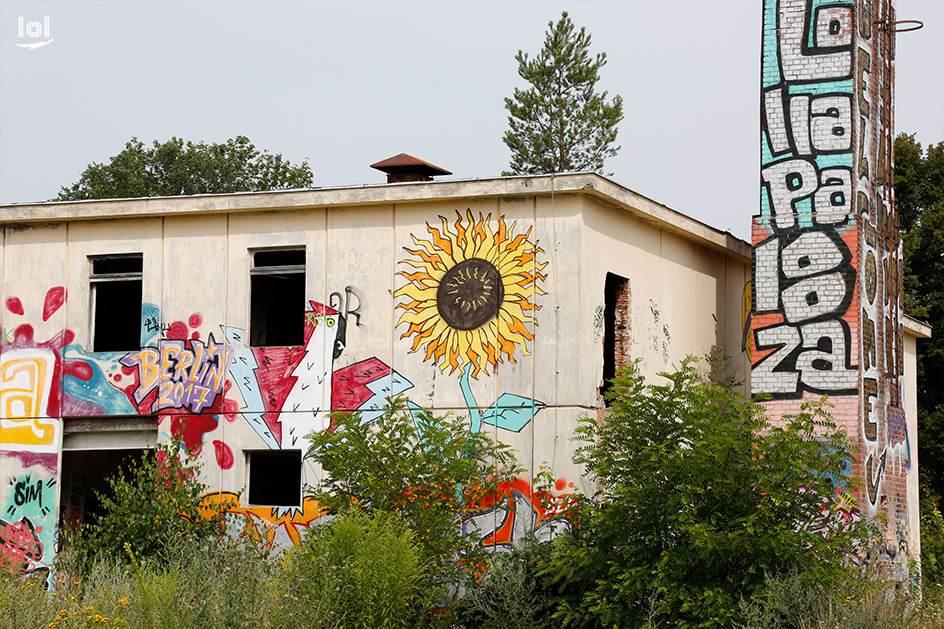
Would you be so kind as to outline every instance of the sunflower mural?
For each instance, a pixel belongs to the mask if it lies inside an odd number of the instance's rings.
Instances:
[[[402,311],[396,327],[406,327],[400,339],[412,338],[410,353],[424,351],[424,360],[451,374],[459,372],[460,387],[472,417],[472,431],[478,431],[484,422],[519,432],[544,405],[537,401],[506,393],[489,409],[480,412],[472,396],[469,379],[496,372],[499,362],[515,362],[515,353],[529,354],[528,343],[534,339],[526,324],[537,324],[532,314],[539,309],[534,297],[546,294],[538,285],[548,277],[542,273],[548,262],[538,262],[537,255],[544,251],[530,240],[531,230],[516,234],[516,223],[507,226],[502,215],[494,228],[490,215],[476,219],[468,209],[464,220],[460,211],[452,227],[445,217],[440,216],[441,227],[427,226],[430,239],[411,236],[416,248],[403,247],[412,257],[400,261],[412,269],[396,273],[407,281],[393,295],[404,300],[395,306]]]

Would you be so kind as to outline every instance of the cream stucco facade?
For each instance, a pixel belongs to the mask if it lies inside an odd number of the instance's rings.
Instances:
[[[649,377],[717,344],[728,349],[737,376],[749,391],[750,361],[745,345],[751,273],[751,245],[669,209],[594,173],[257,193],[6,206],[0,209],[0,296],[3,339],[0,373],[0,498],[5,520],[32,530],[41,550],[22,557],[35,570],[49,565],[58,517],[82,517],[95,458],[104,451],[140,448],[179,432],[203,457],[203,481],[222,497],[241,491],[239,515],[285,543],[318,518],[317,508],[302,496],[302,483],[317,483],[319,471],[303,461],[300,474],[284,473],[300,462],[307,432],[330,426],[330,410],[361,410],[369,420],[387,394],[401,394],[420,407],[468,416],[471,430],[487,430],[514,446],[527,472],[508,491],[519,507],[484,510],[477,523],[508,544],[528,530],[548,535],[565,525],[531,496],[531,472],[546,463],[555,474],[557,496],[591,488],[571,460],[574,445],[569,439],[579,417],[598,412],[603,375],[617,363],[638,358]],[[141,310],[140,320],[116,318],[128,304]],[[272,344],[287,320],[291,343]],[[129,335],[133,346],[110,347],[109,338]],[[908,431],[916,462],[912,398]]]

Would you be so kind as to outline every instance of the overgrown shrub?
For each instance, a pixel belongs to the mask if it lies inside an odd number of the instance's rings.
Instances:
[[[463,517],[498,499],[500,482],[512,479],[518,471],[511,449],[485,433],[471,432],[467,421],[452,416],[436,417],[418,409],[408,410],[402,400],[393,400],[376,421],[366,424],[359,413],[333,415],[333,431],[317,431],[307,436],[313,443],[308,455],[321,465],[325,473],[324,484],[313,492],[318,501],[336,513],[344,512],[354,505],[366,513],[392,513],[412,527],[414,541],[419,548],[424,569],[423,594],[442,603],[458,585],[464,572],[485,562],[486,553],[476,535],[462,532]]]
[[[403,627],[426,611],[418,601],[423,574],[420,548],[415,544],[411,529],[395,516],[384,512],[369,514],[353,509],[314,529],[299,548],[290,551],[287,558],[289,575],[297,575],[300,584],[298,594],[309,601],[324,596],[326,585],[331,597],[329,616],[343,620],[344,627]]]
[[[102,515],[71,536],[70,541],[77,546],[75,550],[91,559],[100,555],[127,562],[155,559],[164,561],[188,545],[198,545],[207,539],[225,534],[225,512],[210,509],[201,511],[201,496],[208,490],[197,478],[199,469],[193,456],[176,444],[169,444],[147,452],[107,480],[109,491],[99,494],[102,506]]]
[[[905,629],[939,625],[930,618],[922,618],[916,607],[918,601],[907,593],[906,584],[886,580],[867,570],[862,573],[849,572],[846,579],[828,586],[812,582],[801,573],[793,572],[777,577],[767,577],[762,588],[751,601],[741,600],[742,623],[737,626],[741,629],[871,629],[878,627],[893,629]]]
[[[608,398],[611,405],[604,421],[584,417],[576,433],[581,444],[574,458],[596,480],[599,490],[578,507],[578,535],[558,541],[541,571],[551,580],[557,619],[565,625],[616,626],[727,626],[739,617],[739,600],[762,590],[765,573],[802,572],[813,583],[835,583],[847,577],[846,560],[868,532],[864,522],[849,527],[846,514],[834,498],[838,482],[852,483],[844,474],[845,460],[854,458],[844,435],[834,422],[824,400],[806,401],[799,412],[773,424],[760,406],[741,396],[719,372],[701,373],[690,357],[674,373],[662,374],[665,383],[648,384],[634,367],[617,376]]]
[[[920,503],[921,565],[922,584],[926,593],[939,589],[944,585],[944,518],[939,508],[940,499],[931,493],[927,487],[922,487]]]
[[[457,618],[463,626],[476,627],[483,629],[529,629],[549,626],[551,613],[550,598],[544,588],[545,579],[538,574],[541,553],[550,552],[550,546],[531,537],[512,550],[495,552],[490,558],[487,569],[476,580],[471,574],[462,597],[455,604]]]

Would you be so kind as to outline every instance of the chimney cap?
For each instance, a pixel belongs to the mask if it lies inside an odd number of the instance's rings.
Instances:
[[[451,175],[451,172],[420,159],[404,153],[402,153],[370,165],[370,167],[384,172],[390,176],[413,174],[419,175],[430,178],[434,176],[445,175]]]

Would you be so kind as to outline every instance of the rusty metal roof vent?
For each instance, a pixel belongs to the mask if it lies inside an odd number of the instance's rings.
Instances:
[[[370,167],[387,173],[387,183],[431,181],[434,176],[445,175],[451,175],[452,173],[406,153],[402,153],[373,164]]]

